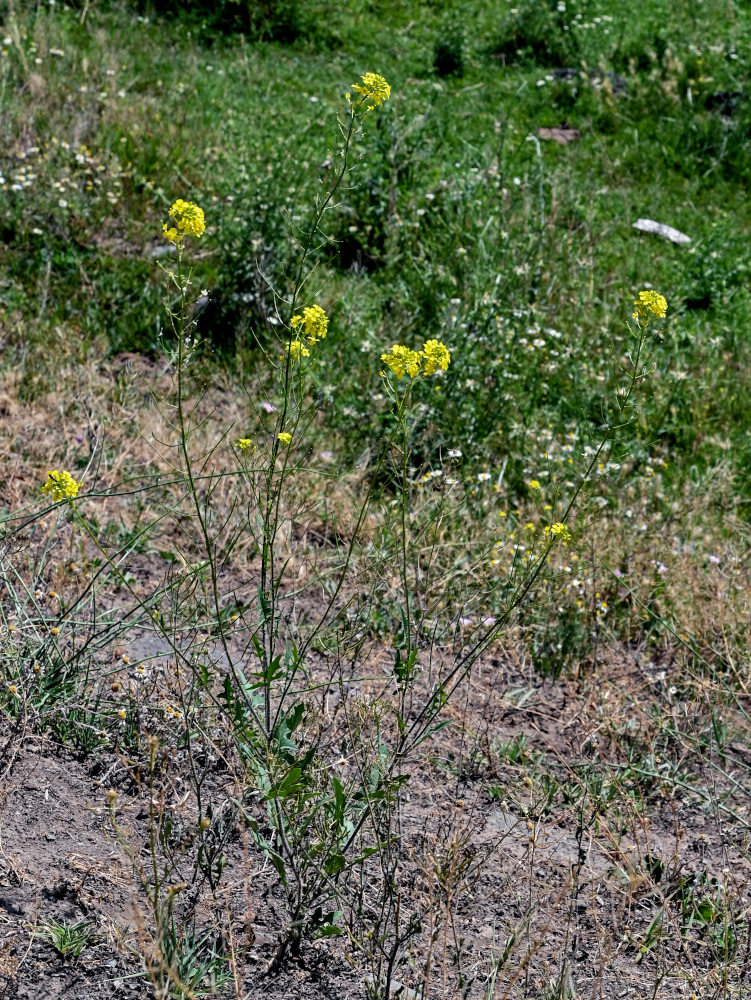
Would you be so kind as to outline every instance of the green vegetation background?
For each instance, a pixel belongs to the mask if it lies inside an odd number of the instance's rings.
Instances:
[[[415,457],[423,470],[438,466],[448,449],[462,449],[464,476],[504,471],[506,488],[522,490],[528,478],[550,475],[551,441],[584,443],[596,437],[623,342],[625,318],[635,291],[654,286],[671,304],[649,398],[627,449],[637,468],[659,456],[668,490],[722,462],[741,474],[751,459],[749,404],[748,200],[751,112],[748,53],[751,9],[742,3],[597,0],[487,2],[256,2],[124,4],[0,3],[3,37],[0,55],[0,312],[6,364],[21,372],[23,392],[32,395],[53,386],[60,349],[85,362],[104,351],[155,351],[163,317],[158,267],[161,223],[176,196],[202,204],[209,227],[196,261],[195,284],[211,292],[200,325],[214,361],[263,389],[265,364],[260,349],[280,333],[290,256],[329,170],[345,90],[367,69],[384,74],[393,89],[388,107],[370,121],[362,155],[326,224],[331,240],[319,249],[309,297],[332,310],[331,336],[310,378],[323,412],[326,440],[344,469],[367,454],[390,416],[378,389],[379,354],[397,340],[411,345],[436,336],[452,350],[450,377],[422,391]],[[666,222],[691,235],[691,246],[678,246],[632,229],[639,216]],[[565,145],[538,139],[538,128],[564,125],[580,130],[580,138]],[[747,495],[746,476],[738,476],[737,490]]]

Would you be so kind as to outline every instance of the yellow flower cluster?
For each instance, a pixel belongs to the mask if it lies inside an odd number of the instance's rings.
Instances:
[[[293,316],[290,322],[291,327],[302,338],[293,340],[288,344],[287,349],[293,361],[297,362],[302,358],[311,356],[309,347],[326,338],[329,321],[326,313],[319,305],[303,308],[303,313]]]
[[[301,357],[306,357],[310,356],[310,351],[301,340],[292,340],[289,345],[289,352],[293,361],[299,361]]]
[[[318,304],[304,309],[302,315],[294,315],[289,323],[296,332],[301,328],[304,336],[310,346],[314,344],[319,340],[326,338],[329,320],[325,312]]]
[[[432,375],[439,371],[446,371],[450,363],[450,353],[442,342],[433,339],[425,342],[423,349],[418,352],[401,345],[393,345],[392,351],[381,355],[381,359],[399,379],[407,375],[412,379]]]
[[[278,434],[278,438],[284,447],[289,447],[292,440],[292,435],[287,432],[282,432]]]
[[[41,492],[51,497],[54,502],[59,502],[68,499],[74,499],[77,495],[80,488],[83,484],[75,480],[71,474],[67,471],[50,470],[48,473],[48,478],[41,488]]]
[[[252,439],[246,438],[239,438],[236,443],[240,451],[246,451],[252,448]]]
[[[552,540],[558,540],[565,544],[571,541],[571,533],[568,527],[564,524],[560,522],[557,522],[545,527],[544,531],[546,535],[550,536]]]
[[[372,111],[376,106],[380,106],[385,100],[389,99],[391,89],[384,77],[376,73],[368,72],[361,77],[362,83],[354,84],[352,89],[359,95],[357,104],[367,106],[366,111]],[[350,94],[346,94],[347,98],[350,101]]]
[[[662,319],[666,316],[667,304],[666,299],[656,291],[646,290],[639,293],[638,297],[634,302],[635,310],[632,315],[634,319],[641,321],[649,320],[650,314]]]
[[[382,354],[381,358],[396,376],[399,380],[407,373],[412,380],[419,375],[421,364],[421,358],[419,352],[410,349],[402,345],[393,345],[391,352]]]
[[[446,371],[450,362],[450,353],[444,344],[434,339],[425,342],[423,350],[420,353],[425,362],[423,371],[423,375],[428,376],[434,374],[437,370]]]
[[[163,224],[163,233],[166,239],[176,245],[181,243],[185,236],[192,236],[198,238],[202,235],[205,229],[205,220],[203,210],[193,202],[187,202],[179,198],[171,207],[169,213],[173,225]]]

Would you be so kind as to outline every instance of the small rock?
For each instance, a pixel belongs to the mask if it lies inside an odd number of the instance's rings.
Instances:
[[[418,995],[417,991],[409,988],[404,984],[395,979],[391,980],[390,996],[396,1000],[417,1000]],[[370,974],[366,974],[363,979],[370,985],[375,984],[375,978]]]
[[[691,237],[668,225],[657,222],[653,220],[639,218],[633,225],[634,228],[642,232],[658,235],[676,244],[683,245],[691,243]]]
[[[31,73],[28,79],[28,87],[30,92],[33,97],[38,99],[45,95],[47,88],[44,78],[39,74],[35,73]]]
[[[540,139],[545,140],[551,140],[563,145],[580,139],[582,133],[577,129],[563,124],[560,126],[551,128],[543,127],[538,128],[537,134]]]

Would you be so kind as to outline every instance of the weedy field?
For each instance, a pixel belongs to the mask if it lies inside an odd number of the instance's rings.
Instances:
[[[0,2],[0,450],[0,998],[368,998],[372,1000],[742,999],[751,997],[751,674],[749,660],[751,406],[748,269],[751,165],[750,7],[734,0],[550,0],[328,3],[300,0]]]

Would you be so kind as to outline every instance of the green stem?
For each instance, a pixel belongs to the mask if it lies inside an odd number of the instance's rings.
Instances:
[[[263,604],[261,611],[261,643],[264,653],[263,671],[265,675],[275,656],[278,634],[277,623],[279,617],[276,554],[276,541],[280,520],[280,506],[289,460],[286,453],[281,469],[277,475],[276,463],[280,448],[279,438],[275,436],[265,483],[260,591]],[[341,165],[330,188],[318,207],[302,248],[294,281],[290,306],[290,317],[294,315],[299,295],[305,281],[304,269],[323,216],[342,181],[349,165],[348,153],[358,118],[352,108],[341,154]],[[283,379],[283,404],[277,427],[279,432],[284,431],[293,397],[291,372],[292,360],[290,351],[286,349]],[[264,681],[264,710],[266,739],[270,739],[272,726],[271,681]],[[300,422],[300,404],[291,431],[293,439]],[[303,384],[300,378],[298,405],[302,400]]]
[[[411,380],[402,398],[398,412],[398,416],[402,438],[401,475],[401,502],[400,506],[401,536],[400,542],[401,554],[401,564],[400,568],[406,619],[406,652],[409,659],[412,649],[412,628],[409,583],[407,568],[407,512],[408,502],[407,479],[408,445],[408,431],[405,413],[409,398],[411,394],[412,383]]]

